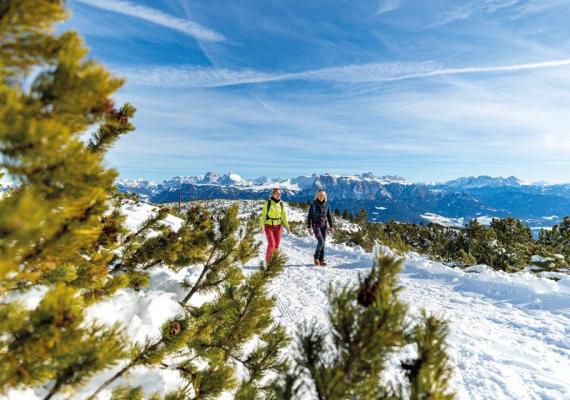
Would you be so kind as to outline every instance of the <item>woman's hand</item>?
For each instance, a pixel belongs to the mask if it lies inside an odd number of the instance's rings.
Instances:
[[[307,228],[307,232],[310,237],[313,233],[311,229],[309,228]]]

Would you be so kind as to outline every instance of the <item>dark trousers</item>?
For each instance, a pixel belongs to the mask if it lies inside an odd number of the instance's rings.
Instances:
[[[327,226],[325,225],[323,226],[313,225],[313,232],[318,241],[316,249],[314,254],[314,258],[322,261],[324,260],[325,246]]]

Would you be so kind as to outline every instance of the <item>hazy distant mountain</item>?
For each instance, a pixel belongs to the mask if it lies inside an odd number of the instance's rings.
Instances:
[[[273,187],[280,187],[286,200],[303,201],[312,200],[317,189],[326,188],[332,207],[357,213],[360,208],[367,210],[370,219],[380,221],[396,220],[410,222],[421,222],[453,220],[456,225],[458,220],[467,221],[473,218],[489,221],[491,217],[515,216],[534,226],[549,226],[560,221],[563,216],[570,215],[570,184],[551,185],[543,183],[531,184],[525,183],[513,176],[507,178],[486,176],[458,178],[444,183],[434,184],[412,183],[399,176],[376,176],[371,173],[351,175],[315,174],[289,178],[262,178],[246,179],[234,173],[222,174],[210,172],[202,176],[178,177],[158,183],[145,180],[123,180],[116,182],[120,190],[138,193],[149,201],[160,203],[178,201],[180,195],[183,201],[203,199],[265,199]]]
[[[433,186],[451,189],[470,189],[486,187],[519,187],[524,184],[520,180],[513,176],[506,178],[499,177],[481,176],[476,177],[470,176],[472,177],[463,177],[455,179],[439,185],[435,185]]]

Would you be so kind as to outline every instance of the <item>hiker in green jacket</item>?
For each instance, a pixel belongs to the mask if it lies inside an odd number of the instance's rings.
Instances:
[[[282,231],[282,226],[286,229],[288,234],[290,232],[284,204],[281,198],[281,192],[279,188],[273,188],[271,192],[270,197],[264,204],[260,219],[260,227],[262,232],[264,232],[267,238],[268,242],[266,254],[266,261],[268,264],[272,252],[279,247]]]

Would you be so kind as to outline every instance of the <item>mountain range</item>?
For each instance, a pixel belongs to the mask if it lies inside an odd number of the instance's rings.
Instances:
[[[379,176],[369,173],[351,175],[315,174],[282,179],[272,179],[265,177],[246,179],[234,173],[225,174],[209,173],[199,176],[180,176],[158,183],[145,180],[119,180],[116,184],[120,190],[139,194],[146,200],[156,203],[209,199],[266,199],[272,187],[281,187],[285,201],[307,201],[313,198],[316,190],[321,187],[326,189],[332,207],[356,213],[363,207],[371,220],[385,222],[391,220],[420,223],[450,221],[447,225],[461,225],[474,217],[486,223],[493,217],[515,216],[533,227],[551,226],[570,213],[570,184],[526,183],[512,176],[506,178],[485,176],[459,178],[443,183],[414,183],[395,175]]]

